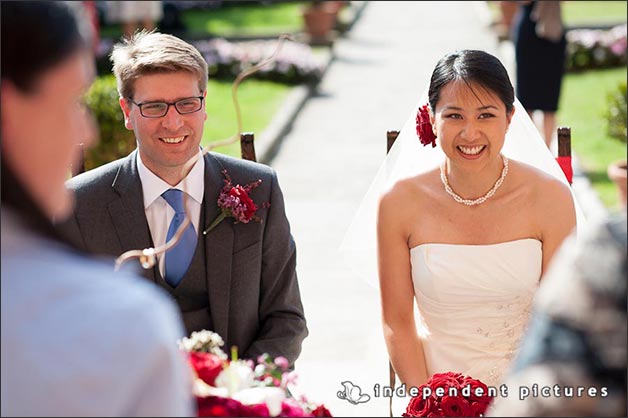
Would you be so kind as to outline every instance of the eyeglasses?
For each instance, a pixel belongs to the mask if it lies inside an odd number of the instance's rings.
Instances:
[[[138,107],[142,116],[148,118],[159,118],[165,116],[168,112],[170,106],[174,106],[179,114],[188,114],[196,112],[201,109],[204,96],[200,96],[198,97],[193,97],[181,99],[175,102],[151,102],[137,103],[130,98],[127,99]]]

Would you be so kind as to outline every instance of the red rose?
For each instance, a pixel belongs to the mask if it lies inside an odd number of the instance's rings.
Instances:
[[[213,354],[204,352],[189,352],[189,361],[199,377],[201,379],[210,386],[215,386],[215,380],[218,375],[223,369],[223,361],[217,356]]]
[[[266,404],[245,405],[231,398],[227,398],[212,396],[207,397],[197,397],[197,417],[269,417],[270,415]]]
[[[491,398],[488,394],[488,389],[487,385],[480,381],[469,377],[467,377],[463,380],[462,387],[464,388],[469,387],[470,391],[468,398],[471,403],[478,402],[486,404],[490,403]],[[476,394],[476,390],[481,388],[481,395]]]
[[[488,403],[478,402],[471,402],[470,405],[470,412],[469,416],[478,417],[483,416],[485,413],[488,407]]]
[[[463,381],[464,376],[460,373],[448,372],[446,373],[437,373],[432,376],[428,382],[428,386],[429,385],[433,392],[438,388],[443,388],[445,394],[448,394],[449,387],[461,388]]]
[[[436,137],[433,131],[428,109],[427,105],[423,105],[423,106],[419,108],[416,118],[416,131],[420,141],[424,146],[430,144],[434,147],[436,146],[435,139],[436,141]]]
[[[282,402],[282,409],[279,416],[286,417],[301,417],[306,416],[304,410],[296,403],[289,399]]]
[[[235,185],[229,192],[230,196],[238,198],[243,206],[245,217],[249,220],[254,216],[257,209],[257,207],[253,201],[249,196],[246,190],[240,185]]]
[[[467,417],[471,415],[471,411],[469,402],[463,397],[458,396],[458,397],[449,396],[445,395],[442,398],[440,405],[445,416],[452,417]]]
[[[439,416],[440,410],[438,403],[432,395],[424,399],[422,395],[422,388],[425,386],[423,385],[419,387],[419,394],[411,399],[407,405],[405,413],[402,414],[403,417],[421,417],[430,416],[429,414],[433,414],[432,416]]]
[[[323,405],[319,405],[312,411],[312,415],[315,417],[332,417],[332,416],[329,410]]]
[[[266,404],[256,404],[252,405],[242,405],[239,416],[248,417],[269,417],[270,415],[268,408]]]

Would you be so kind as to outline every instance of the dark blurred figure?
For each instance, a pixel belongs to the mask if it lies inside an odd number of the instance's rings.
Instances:
[[[503,398],[498,397],[488,412],[489,416],[626,416],[627,340],[627,253],[626,212],[590,225],[578,242],[573,236],[565,243],[543,279],[535,301],[533,315],[519,355],[511,373],[506,380],[510,396]],[[528,396],[520,400],[521,388],[529,390]],[[534,384],[538,391],[534,396]]]
[[[560,1],[519,1],[520,9],[515,18],[513,29],[513,40],[515,45],[516,59],[516,95],[532,118],[534,110],[542,111],[543,115],[542,133],[546,143],[549,148],[556,129],[556,113],[558,109],[562,80],[565,68],[566,42],[564,27],[562,22]]]
[[[184,34],[186,27],[182,19],[182,12],[179,4],[174,1],[163,1],[163,16],[159,26],[161,32],[180,36]]]

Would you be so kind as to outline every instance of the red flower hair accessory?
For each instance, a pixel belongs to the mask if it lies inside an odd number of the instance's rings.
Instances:
[[[433,148],[436,147],[436,142],[435,144],[436,137],[433,131],[432,125],[430,121],[430,117],[428,108],[427,104],[420,107],[417,113],[416,120],[416,131],[420,141],[424,146],[431,144]]]

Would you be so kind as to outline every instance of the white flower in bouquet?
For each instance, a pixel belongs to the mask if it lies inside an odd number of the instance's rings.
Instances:
[[[236,392],[255,386],[255,375],[252,369],[249,361],[239,360],[235,361],[231,361],[228,366],[223,369],[217,377],[215,383],[217,387],[227,388],[229,396],[233,396]]]
[[[277,387],[254,387],[250,388],[244,389],[234,394],[232,398],[246,405],[266,404],[267,405],[270,416],[276,416],[280,414],[282,410],[282,404],[286,397],[285,390]]]
[[[223,359],[227,359],[227,356],[221,348],[224,344],[222,337],[218,334],[214,332],[206,330],[196,331],[191,333],[190,337],[185,337],[178,341],[179,348],[187,352],[204,352],[211,353]]]

